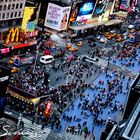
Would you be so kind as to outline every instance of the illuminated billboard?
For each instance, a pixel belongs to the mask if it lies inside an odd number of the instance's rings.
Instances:
[[[110,14],[112,11],[114,0],[109,0],[107,4],[107,7],[106,7],[103,19],[103,21],[108,21],[109,19]]]
[[[60,31],[61,30],[65,30],[67,27],[67,25],[69,17],[71,7],[69,6],[64,7],[51,3],[49,3],[48,6],[47,14],[46,15],[44,26]]]
[[[96,16],[102,15],[104,13],[107,6],[107,0],[98,0],[97,5],[96,3],[96,8],[95,8],[93,16],[95,17]]]
[[[72,21],[76,21],[78,15],[79,9],[82,3],[82,1],[78,1],[74,2],[71,10],[70,19],[69,21],[72,22]]]
[[[37,23],[38,15],[38,8],[36,7],[25,7],[24,9],[24,13],[22,23],[21,29],[25,30],[23,31],[31,32],[35,30],[35,27]]]
[[[81,3],[79,4],[81,4],[79,8],[78,15],[76,21],[82,21],[83,20],[92,18],[92,14],[96,3],[96,0],[87,0]]]
[[[121,1],[120,0],[116,0],[115,3],[113,10],[113,12],[119,12],[120,8]]]
[[[121,0],[120,9],[122,10],[126,10],[127,8],[127,4],[128,6],[127,1],[129,0]]]

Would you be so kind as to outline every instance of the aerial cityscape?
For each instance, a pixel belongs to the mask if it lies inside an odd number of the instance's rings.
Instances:
[[[140,48],[140,0],[0,0],[0,140],[140,140]]]

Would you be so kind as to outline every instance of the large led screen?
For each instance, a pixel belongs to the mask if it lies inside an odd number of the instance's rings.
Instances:
[[[86,1],[82,2],[79,8],[79,10],[78,15],[76,20],[78,21],[82,20],[81,21],[86,19],[90,19],[92,16],[93,11],[96,3],[96,0],[84,0]]]
[[[57,31],[64,30],[67,28],[67,25],[69,17],[71,7],[69,6],[64,7],[51,3],[49,3],[47,12],[45,20],[44,26],[57,30]]]
[[[121,0],[120,9],[122,10],[126,10],[127,8],[127,0]]]
[[[107,0],[98,0],[97,5],[96,3],[96,8],[95,8],[93,16],[96,17],[94,16],[98,16],[105,12],[105,10],[107,6]]]

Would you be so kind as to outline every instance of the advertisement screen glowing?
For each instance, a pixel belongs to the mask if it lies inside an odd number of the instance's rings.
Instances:
[[[64,7],[51,3],[49,3],[47,12],[45,20],[44,26],[60,31],[61,30],[65,30],[67,27],[67,25],[69,17],[71,7],[69,6]]]
[[[126,10],[127,8],[127,0],[121,0],[120,9],[122,10]]]
[[[36,7],[25,7],[24,9],[24,13],[22,23],[21,29],[23,29],[25,31],[31,32],[35,30],[35,27],[37,23],[38,13],[38,8]]]
[[[79,10],[77,19],[76,20],[78,21],[86,19],[90,19],[92,16],[93,11],[95,6],[96,0],[86,0],[85,2],[81,3]]]
[[[107,0],[98,0],[97,5],[96,3],[96,8],[95,8],[93,16],[98,16],[105,12],[105,10],[107,6]]]

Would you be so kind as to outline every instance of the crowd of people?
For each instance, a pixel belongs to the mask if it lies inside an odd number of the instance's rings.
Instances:
[[[19,71],[18,74],[14,74],[10,79],[10,84],[16,88],[22,90],[28,94],[31,94],[37,97],[46,95],[49,97],[46,99],[54,104],[52,105],[57,107],[53,111],[49,117],[44,116],[44,112],[46,108],[46,102],[40,104],[37,108],[33,108],[33,105],[24,103],[19,101],[12,97],[8,99],[9,103],[13,105],[13,108],[31,116],[33,116],[32,123],[36,122],[37,124],[41,123],[43,128],[49,125],[53,129],[63,130],[64,124],[68,124],[64,129],[71,134],[80,135],[84,134],[85,140],[88,135],[94,139],[95,139],[95,131],[93,126],[105,126],[109,119],[111,122],[110,118],[104,116],[104,111],[107,110],[107,116],[110,116],[110,114],[114,114],[118,111],[122,113],[124,112],[124,104],[115,98],[120,95],[125,96],[128,94],[129,88],[132,81],[131,77],[128,77],[120,72],[110,69],[110,64],[103,72],[101,68],[97,68],[93,65],[84,61],[77,57],[71,61],[66,61],[62,56],[61,60],[62,64],[58,64],[54,61],[51,66],[46,77],[46,70],[45,66],[41,65],[37,65],[34,70],[34,66],[27,66],[23,71]],[[117,44],[116,49],[113,45],[113,51],[114,49],[118,50],[118,55],[114,59],[110,59],[111,62],[112,60],[115,64],[119,60],[122,66],[135,66],[135,60],[139,60],[138,52],[139,46],[124,44],[122,47]],[[60,75],[57,75],[55,80],[59,83],[56,88],[50,88],[48,84],[48,79],[50,71],[54,71],[56,73],[61,71],[64,76]],[[87,56],[92,57],[98,56],[99,57],[106,56],[105,51],[96,47],[94,50],[89,50]],[[87,82],[93,75],[98,73],[102,72],[102,73],[105,78],[102,77],[95,82],[91,83]],[[78,115],[82,118],[89,118],[89,116],[92,116],[92,120],[85,121],[77,122]],[[84,90],[92,88],[92,95]],[[69,113],[80,110],[80,114],[74,114]],[[67,82],[60,83],[59,80],[62,79]],[[92,128],[89,128],[89,123],[92,123]],[[49,44],[53,44],[50,42],[45,42]],[[17,103],[17,107],[13,104]],[[77,105],[74,103],[78,101]],[[75,98],[77,100],[74,102]]]

